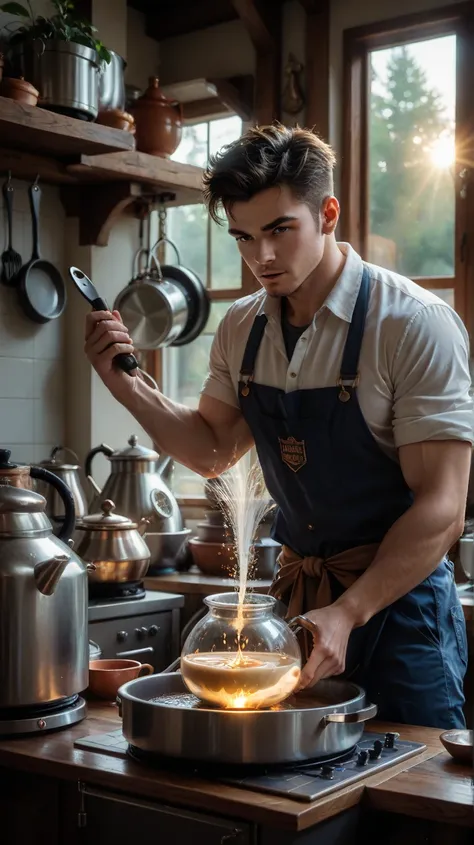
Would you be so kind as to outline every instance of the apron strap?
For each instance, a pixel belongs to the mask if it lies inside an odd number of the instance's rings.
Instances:
[[[268,319],[265,313],[257,316],[254,320],[248,339],[244,353],[240,371],[240,381],[248,381],[249,376],[253,376],[256,361],[259,349]],[[245,379],[241,378],[244,376],[248,378]]]
[[[357,382],[358,376],[358,368],[360,353],[369,301],[370,289],[370,278],[368,268],[364,265],[362,277],[359,291],[348,333],[342,359],[340,374],[339,385],[350,381],[353,385]]]

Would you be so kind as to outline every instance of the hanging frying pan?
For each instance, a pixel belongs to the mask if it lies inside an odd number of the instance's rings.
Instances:
[[[33,248],[31,260],[20,269],[16,281],[16,288],[20,304],[26,315],[32,320],[38,323],[45,323],[60,316],[64,311],[66,304],[66,291],[64,281],[60,272],[51,262],[41,259],[39,248],[39,216],[41,196],[41,191],[37,183],[38,176],[35,183],[29,187],[29,196],[32,219],[33,235]]]
[[[195,274],[180,266],[180,257],[175,245],[166,239],[160,239],[150,251],[148,264],[144,275],[132,281],[118,296],[113,307],[119,311],[133,338],[137,349],[154,349],[189,342],[202,331],[209,315],[209,300],[201,283]],[[167,241],[176,251],[178,266],[166,265],[160,267],[155,251],[159,244]]]

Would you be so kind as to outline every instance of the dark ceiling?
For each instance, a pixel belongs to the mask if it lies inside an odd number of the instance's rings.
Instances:
[[[171,37],[197,31],[205,28],[238,19],[238,15],[231,0],[127,0],[129,6],[143,13],[146,19],[146,33],[159,41]],[[270,8],[285,1],[283,0],[259,0],[262,4]]]

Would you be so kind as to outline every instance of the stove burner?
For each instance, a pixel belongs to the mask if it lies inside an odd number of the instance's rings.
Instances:
[[[194,775],[215,780],[238,779],[250,776],[287,772],[302,772],[338,765],[353,758],[358,749],[357,744],[345,753],[337,756],[329,755],[297,764],[293,763],[285,764],[226,764],[211,762],[195,761],[181,758],[169,757],[144,751],[132,745],[128,745],[127,754],[136,761],[158,769],[179,772],[183,772],[183,765]]]
[[[34,718],[39,718],[45,715],[58,713],[73,705],[79,698],[78,694],[70,697],[40,705],[26,706],[22,706],[14,708],[0,708],[0,721],[5,721]]]
[[[56,702],[42,707],[37,706],[29,708],[8,708],[0,711],[0,736],[20,736],[32,733],[42,733],[48,731],[70,726],[84,719],[87,714],[86,702],[78,694],[63,700],[60,704]]]
[[[91,602],[112,601],[119,601],[138,600],[145,597],[146,591],[142,581],[133,581],[129,582],[89,582],[89,599]]]

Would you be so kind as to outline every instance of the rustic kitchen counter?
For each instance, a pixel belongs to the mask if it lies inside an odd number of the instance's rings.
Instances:
[[[308,804],[177,774],[173,772],[148,769],[131,760],[74,748],[73,742],[78,738],[116,730],[121,724],[115,705],[89,702],[89,717],[74,727],[57,732],[26,738],[0,740],[0,778],[7,770],[64,781],[79,782],[152,801],[178,806],[278,829],[299,831],[310,828],[363,802],[375,808],[431,820],[452,821],[457,825],[474,826],[472,779],[468,767],[453,763],[439,742],[439,730],[404,726],[398,728],[403,738],[424,742],[428,748],[421,754],[312,803]],[[370,729],[380,732],[397,730],[397,726],[374,722]]]
[[[187,572],[174,572],[166,574],[146,577],[144,583],[147,590],[156,590],[164,592],[180,593],[186,596],[191,595],[207,596],[214,593],[227,592],[237,589],[235,580],[229,577],[221,577],[204,575],[197,567],[193,567]],[[248,581],[248,588],[257,592],[266,593],[271,585],[271,579]]]

